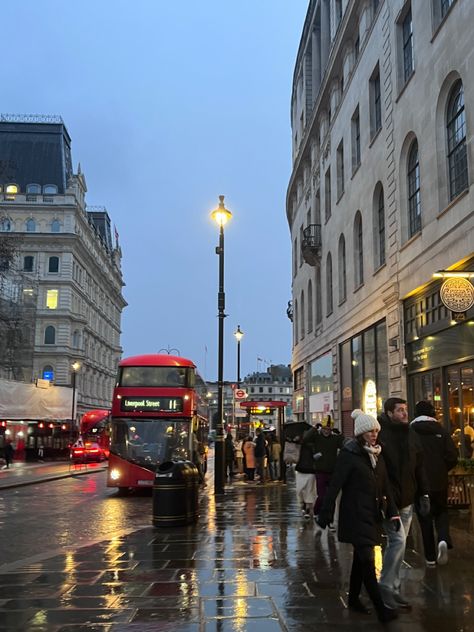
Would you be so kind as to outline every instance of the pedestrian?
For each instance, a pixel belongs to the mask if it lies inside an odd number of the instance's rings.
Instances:
[[[40,441],[38,445],[38,460],[41,462],[43,462],[44,454],[44,447],[42,442]]]
[[[250,435],[243,441],[242,450],[244,455],[245,463],[245,472],[248,481],[253,481],[255,476],[255,467],[256,463],[255,454],[255,444]]]
[[[295,467],[295,477],[297,498],[300,504],[303,516],[305,520],[309,520],[313,513],[313,509],[316,499],[316,484],[312,442],[312,435],[313,429],[308,429],[299,440],[296,436],[294,440],[299,442],[301,446],[298,461]]]
[[[278,480],[280,477],[280,469],[281,449],[281,445],[277,437],[274,435],[271,447],[271,472],[273,480]]]
[[[235,449],[231,432],[229,431],[226,436],[225,441],[224,449],[225,453],[225,474],[232,480],[234,473]]]
[[[423,451],[417,435],[408,422],[408,413],[406,400],[392,396],[385,401],[383,414],[378,417],[381,427],[379,442],[383,449],[384,458],[393,494],[394,501],[398,509],[402,526],[396,530],[390,520],[384,520],[384,528],[387,538],[387,542],[383,556],[383,563],[380,579],[380,589],[385,603],[390,607],[410,608],[410,604],[401,593],[401,581],[400,574],[406,548],[406,543],[412,520],[415,500],[419,499],[421,513],[429,513],[428,483],[423,463],[424,459]]]
[[[259,483],[264,485],[265,481],[265,460],[267,455],[266,452],[266,441],[261,427],[256,429],[255,453],[256,467],[257,471],[257,475],[259,475]]]
[[[13,462],[13,458],[14,454],[15,451],[11,442],[12,441],[7,441],[4,446],[4,449],[5,469],[8,469]]]
[[[360,599],[360,593],[363,583],[375,609],[379,620],[384,623],[396,618],[398,613],[384,604],[377,581],[375,570],[374,547],[380,543],[383,515],[392,522],[394,529],[401,527],[397,509],[393,501],[389,482],[382,454],[382,448],[377,442],[380,425],[376,418],[359,410],[354,410],[352,414],[355,438],[348,440],[341,448],[326,496],[319,513],[317,522],[320,527],[325,528],[332,523],[338,494],[342,489],[338,526],[338,541],[353,544],[353,559],[349,585],[348,607],[352,610],[364,614],[371,614],[369,610]]]
[[[240,437],[235,443],[235,456],[237,467],[237,471],[240,475],[244,472],[243,463],[243,453],[242,449],[243,441]]]
[[[202,452],[201,443],[198,439],[197,434],[193,432],[192,437],[192,461],[196,467],[198,472],[198,479],[200,484],[205,484],[204,474],[202,464]]]
[[[316,480],[317,492],[317,496],[314,508],[314,514],[316,518],[324,500],[336,462],[337,456],[345,440],[343,434],[333,434],[333,421],[329,414],[323,421],[320,431],[313,434],[311,442],[312,446]]]
[[[449,531],[449,521],[447,505],[448,487],[448,473],[457,463],[457,449],[449,433],[436,419],[435,409],[430,401],[419,401],[415,407],[415,417],[410,425],[418,435],[424,452],[426,473],[428,478],[430,505],[430,514],[421,514],[419,504],[415,505],[421,529],[427,567],[434,567],[437,563],[441,565],[446,564],[448,560],[448,549],[452,549],[452,543]],[[433,523],[436,529],[436,547]]]

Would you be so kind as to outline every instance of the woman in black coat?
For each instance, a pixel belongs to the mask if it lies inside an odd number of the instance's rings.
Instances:
[[[346,442],[339,453],[328,491],[319,515],[318,524],[323,528],[332,523],[337,495],[342,489],[338,526],[338,540],[353,544],[353,559],[349,587],[348,608],[368,615],[370,611],[360,600],[360,591],[363,583],[381,622],[387,622],[397,617],[397,612],[386,607],[380,594],[375,571],[374,546],[380,544],[382,522],[384,515],[395,521],[395,527],[401,527],[396,506],[393,501],[383,458],[377,440],[380,425],[377,419],[356,409],[353,413],[355,438]]]

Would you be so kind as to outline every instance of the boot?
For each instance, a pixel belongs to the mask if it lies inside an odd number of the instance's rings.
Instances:
[[[366,606],[360,601],[359,597],[349,597],[348,604],[348,608],[353,611],[362,614],[371,614],[371,609]]]
[[[399,617],[397,611],[386,607],[382,602],[382,605],[377,607],[376,608],[378,618],[381,623],[387,623]]]

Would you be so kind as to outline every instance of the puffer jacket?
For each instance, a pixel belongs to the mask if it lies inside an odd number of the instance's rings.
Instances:
[[[458,456],[458,452],[454,443],[448,432],[436,419],[426,416],[421,416],[414,419],[410,424],[411,428],[417,433],[424,452],[425,459],[424,460],[429,486],[429,491],[442,491],[447,489],[448,485],[448,472],[457,464]]]
[[[313,428],[304,433],[301,443],[300,455],[297,463],[295,467],[295,470],[302,473],[315,473],[315,462],[313,458],[313,452],[312,442]]]
[[[393,494],[394,501],[399,509],[406,507],[414,503],[417,498],[428,493],[428,482],[424,464],[424,453],[416,432],[408,424],[392,421],[385,413],[377,417],[381,425],[381,430],[378,436],[378,441],[382,447],[385,463]]]
[[[319,522],[323,525],[330,524],[333,519],[337,494],[342,490],[339,513],[338,532],[338,541],[350,543],[356,546],[373,546],[380,544],[382,528],[382,507],[385,511],[386,518],[390,518],[398,515],[398,510],[393,500],[382,452],[378,458],[375,470],[372,466],[369,456],[357,439],[351,439],[344,444],[336,460],[336,464],[326,496],[319,514]]]

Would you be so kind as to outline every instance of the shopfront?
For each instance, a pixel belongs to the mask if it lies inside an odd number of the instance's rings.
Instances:
[[[464,313],[463,320],[454,320],[454,315],[443,303],[440,297],[441,280],[432,283],[421,293],[405,301],[404,305],[408,398],[411,412],[418,400],[429,400],[434,404],[438,420],[448,429],[459,450],[460,457],[471,457],[474,435],[474,308]]]
[[[340,381],[342,430],[344,434],[350,436],[353,432],[353,421],[350,414],[354,408],[361,408],[366,412],[375,416],[382,410],[384,401],[388,396],[388,357],[386,324],[383,320],[354,336],[340,345]]]
[[[333,380],[332,353],[328,352],[310,363],[309,368],[309,411],[310,415],[309,422],[313,425],[319,423],[330,414],[333,418],[334,401]]]

